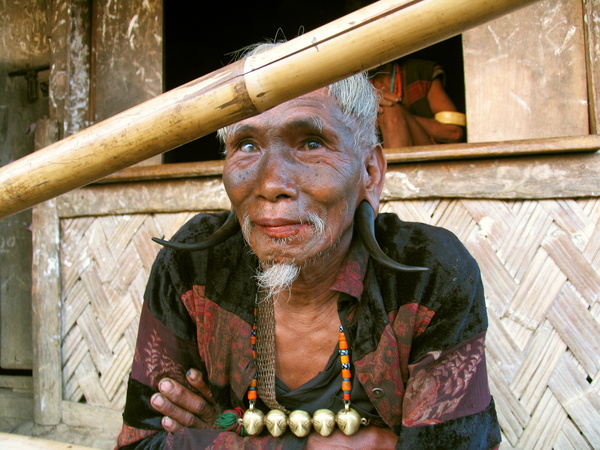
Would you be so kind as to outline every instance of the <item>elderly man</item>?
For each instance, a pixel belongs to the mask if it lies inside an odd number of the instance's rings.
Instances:
[[[227,213],[198,215],[182,228],[173,239],[175,249],[163,249],[156,260],[147,287],[118,449],[288,448],[415,448],[490,449],[499,445],[500,433],[486,377],[484,339],[487,322],[482,285],[477,265],[457,239],[445,230],[399,220],[394,214],[380,214],[375,221],[387,163],[376,137],[377,97],[365,75],[359,75],[287,102],[221,131],[227,151],[223,181],[234,210],[226,222]]]

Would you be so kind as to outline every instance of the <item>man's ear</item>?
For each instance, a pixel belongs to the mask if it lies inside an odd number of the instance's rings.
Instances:
[[[365,185],[364,197],[371,205],[377,216],[379,210],[380,196],[383,189],[385,176],[387,168],[387,161],[382,146],[378,144],[370,152],[370,154],[365,161],[365,166],[367,177]]]

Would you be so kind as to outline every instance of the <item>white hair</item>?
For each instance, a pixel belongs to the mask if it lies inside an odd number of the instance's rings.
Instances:
[[[291,263],[277,263],[271,265],[264,270],[259,270],[256,276],[259,289],[264,291],[266,295],[265,300],[275,298],[278,294],[284,290],[290,290],[292,285],[299,275],[301,269],[298,265]]]
[[[357,150],[368,153],[364,150],[370,149],[379,143],[377,132],[377,119],[379,99],[375,89],[370,82],[367,73],[363,72],[332,84],[327,87],[329,95],[336,100],[343,113],[346,124],[354,132],[354,143]],[[284,42],[266,42],[252,45],[240,51],[240,60],[268,50]],[[230,127],[223,127],[216,132],[220,141],[225,145],[227,135]]]

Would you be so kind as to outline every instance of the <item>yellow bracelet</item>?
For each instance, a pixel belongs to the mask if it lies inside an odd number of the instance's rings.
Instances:
[[[441,123],[446,124],[462,126],[466,126],[466,115],[462,113],[458,112],[450,111],[443,111],[435,114],[434,119]]]

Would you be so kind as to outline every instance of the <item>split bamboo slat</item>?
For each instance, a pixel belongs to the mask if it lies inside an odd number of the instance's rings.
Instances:
[[[495,398],[503,436],[502,448],[535,449],[600,449],[600,219],[600,198],[548,200],[422,199],[384,202],[381,211],[397,213],[404,221],[417,221],[447,228],[455,233],[479,262],[486,292],[489,320],[487,351],[490,387]],[[86,404],[117,410],[123,409],[127,378],[132,363],[143,293],[150,268],[159,248],[148,239],[152,236],[168,238],[196,213],[183,212],[68,218],[61,220],[62,328],[62,380],[64,405]]]

